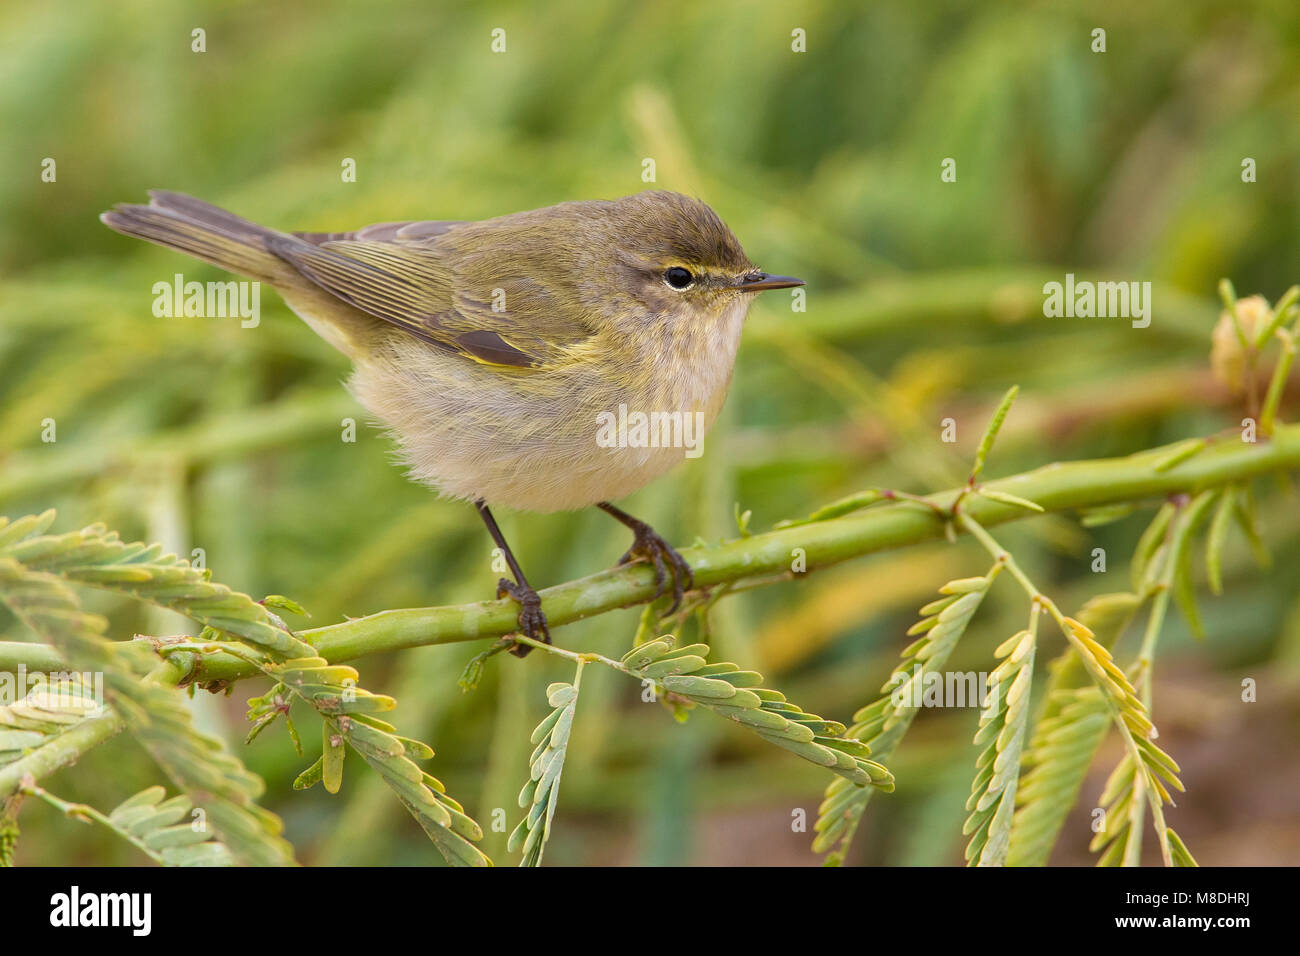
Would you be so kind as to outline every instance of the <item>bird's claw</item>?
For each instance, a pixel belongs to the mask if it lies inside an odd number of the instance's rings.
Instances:
[[[541,640],[548,645],[552,643],[547,620],[541,606],[541,600],[535,589],[526,584],[522,585],[502,577],[498,584],[497,594],[498,598],[509,596],[521,605],[518,620],[520,632],[531,640]],[[510,652],[521,659],[531,652],[532,646],[516,642]]]
[[[648,560],[654,566],[656,589],[654,601],[664,594],[667,575],[666,563],[672,567],[673,592],[673,603],[665,613],[672,614],[680,607],[685,590],[693,588],[693,571],[684,558],[666,541],[646,523],[638,521],[630,526],[634,533],[634,543],[619,560],[620,565],[639,559]]]

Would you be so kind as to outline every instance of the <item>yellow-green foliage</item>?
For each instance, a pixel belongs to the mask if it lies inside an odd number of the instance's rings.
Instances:
[[[1247,406],[1206,371],[1220,276],[1275,302],[1296,279],[1300,235],[1289,171],[1300,168],[1300,45],[1287,4],[1252,9],[1179,2],[1064,4],[660,2],[436,3],[192,3],[152,0],[86,6],[73,0],[12,0],[0,5],[5,69],[0,101],[0,514],[59,512],[58,534],[98,523],[171,554],[214,571],[203,598],[275,643],[289,640],[243,595],[292,594],[322,627],[383,610],[489,600],[501,574],[472,508],[435,500],[392,467],[390,445],[341,387],[345,362],[263,289],[261,322],[153,316],[153,283],[227,275],[104,229],[97,213],[155,187],[182,189],[283,229],[332,230],[407,218],[475,219],[570,199],[619,196],[652,186],[701,196],[721,213],[760,267],[808,279],[804,301],[769,292],[749,318],[728,404],[699,458],[625,503],[679,547],[734,537],[737,512],[755,534],[828,505],[851,520],[870,521],[885,488],[927,493],[964,483],[988,418],[1013,383],[1021,394],[978,478],[986,482],[1055,462],[1118,456],[1178,441],[1161,474],[1177,475],[1230,444]],[[584,684],[547,859],[675,863],[737,859],[735,846],[699,835],[759,811],[783,822],[825,788],[829,771],[703,712],[685,729],[640,703],[635,682],[597,668]],[[862,710],[897,661],[911,613],[943,581],[979,572],[966,545],[930,543],[803,576],[787,548],[773,587],[736,586],[708,615],[662,623],[686,644],[701,643],[832,721]],[[572,674],[571,661],[492,658],[477,691],[462,695],[455,678],[484,643],[439,645],[352,661],[372,695],[394,698],[404,739],[436,743],[434,772],[485,832],[475,851],[502,863],[543,688]],[[1300,645],[1300,511],[1272,479],[1239,483],[1207,513],[1208,568],[1191,558],[1206,644],[1192,646],[1183,613],[1169,613],[1157,657],[1154,715],[1168,680],[1235,689],[1241,664],[1263,682],[1281,675]],[[267,786],[256,802],[295,833],[295,857],[314,863],[423,864],[439,858],[378,773],[347,760],[338,795],[292,787],[315,758],[317,711],[288,694],[307,755],[274,723],[245,748],[247,699],[271,694],[271,677],[177,706]],[[971,782],[973,713],[924,714],[897,753],[869,740],[899,787],[862,817],[854,858],[875,863],[961,863],[964,843],[956,815]],[[1128,518],[1084,527],[1068,514],[1021,514],[1024,531],[997,531],[1041,588],[1068,610],[1127,584],[1134,544],[1162,496],[1124,504]],[[581,578],[613,563],[629,544],[624,528],[595,514],[502,517],[505,532],[538,587]],[[151,755],[124,733],[87,753],[58,789],[66,800],[107,809],[162,779]],[[1042,287],[1065,276],[1153,283],[1154,322],[1045,318]],[[17,863],[141,863],[139,852],[106,830],[33,813],[17,845]],[[1076,681],[1030,728],[1018,802],[1051,790],[1034,761],[1054,762],[1046,726],[1090,752],[1097,704]],[[82,613],[103,616],[102,640],[198,635],[192,621],[84,581],[73,585]],[[979,672],[1025,617],[1005,578],[943,666]],[[622,658],[636,629],[636,609],[569,623],[554,633],[562,647]],[[1014,818],[1008,859],[1044,859],[1031,801]],[[1055,785],[1091,804],[1102,790],[1077,759]],[[1144,617],[1113,648],[1122,668],[1136,659]],[[32,641],[24,622],[0,610],[0,641]],[[876,792],[835,777],[839,811]],[[1201,859],[1238,821],[1223,813],[1213,844],[1186,833]],[[1046,627],[1038,667],[1061,654],[1062,637]],[[1281,393],[1280,420],[1295,421],[1294,387]],[[1110,31],[1105,54],[1088,48],[1099,23]],[[1164,535],[1139,559],[1135,594]],[[193,53],[191,30],[206,29],[206,53]],[[506,53],[491,52],[493,29],[505,29]],[[1279,338],[1264,349],[1265,372],[1283,348]],[[1241,181],[1243,158],[1257,165],[1257,182]],[[41,180],[44,159],[57,162],[57,181]],[[1241,789],[1265,785],[1237,767]],[[956,443],[938,437],[951,417]],[[958,179],[939,178],[949,156]]]

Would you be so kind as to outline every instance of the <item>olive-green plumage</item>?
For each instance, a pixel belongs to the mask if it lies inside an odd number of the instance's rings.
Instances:
[[[149,205],[123,205],[101,216],[112,229],[175,249],[275,287],[294,311],[356,364],[350,386],[361,402],[394,433],[414,477],[454,496],[538,511],[576,508],[627,495],[684,459],[682,447],[602,447],[597,441],[599,415],[619,410],[699,414],[711,426],[725,398],[750,292],[801,283],[757,272],[726,224],[704,203],[670,192],[647,192],[614,201],[572,202],[483,221],[382,223],[345,233],[285,233],[268,229],[183,194],[154,190]]]

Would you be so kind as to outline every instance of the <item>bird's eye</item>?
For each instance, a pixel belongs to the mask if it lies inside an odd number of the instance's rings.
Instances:
[[[685,268],[679,266],[675,266],[667,269],[664,274],[664,278],[668,285],[675,289],[681,290],[690,286],[694,279],[694,277],[690,271]]]

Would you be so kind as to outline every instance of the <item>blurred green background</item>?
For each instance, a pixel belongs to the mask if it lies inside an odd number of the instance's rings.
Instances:
[[[1012,382],[1023,390],[988,469],[994,477],[1062,459],[1121,454],[1235,424],[1242,414],[1206,364],[1219,276],[1273,299],[1300,276],[1300,21],[1293,4],[789,2],[318,3],[11,0],[0,11],[0,514],[59,508],[58,531],[97,521],[186,555],[201,547],[215,579],[255,595],[290,594],[322,624],[387,608],[464,602],[492,596],[491,543],[467,504],[439,501],[393,467],[390,444],[340,386],[347,365],[268,292],[256,330],[229,319],[153,318],[154,281],[224,278],[216,269],[109,232],[97,213],[156,187],[184,190],[281,229],[338,230],[392,218],[476,219],[571,199],[614,197],[642,190],[642,159],[655,159],[658,186],[699,195],[721,213],[760,267],[809,279],[805,314],[771,293],[751,313],[730,398],[703,455],[625,504],[678,543],[734,536],[736,502],[759,530],[871,484],[930,491],[959,482],[991,407]],[[1154,714],[1189,791],[1167,817],[1203,865],[1299,861],[1300,567],[1295,498],[1269,485],[1259,491],[1275,568],[1259,573],[1238,541],[1229,549],[1227,594],[1201,600],[1211,640],[1198,646],[1173,619],[1157,667]],[[815,864],[808,833],[791,832],[792,810],[814,814],[829,775],[704,712],[679,726],[617,673],[586,672],[548,863]],[[984,570],[984,556],[964,541],[879,556],[724,600],[712,614],[718,657],[754,667],[804,708],[843,721],[878,692],[921,605],[944,580]],[[572,669],[545,657],[495,658],[477,692],[455,687],[472,643],[358,661],[365,687],[397,696],[396,724],[439,750],[430,768],[486,827],[500,807],[512,826],[546,686]],[[267,798],[305,863],[429,864],[441,858],[375,776],[352,764],[340,796],[289,789],[304,765],[280,728],[244,748],[243,701],[263,686],[250,681],[229,698],[199,695],[195,713],[268,782]],[[872,801],[850,861],[899,864],[959,863],[976,712],[923,712],[892,763],[899,789]],[[1000,534],[1064,608],[1124,584],[1126,557],[1146,521],[1140,516],[1091,531],[1066,517],[1035,519]],[[596,511],[571,515],[504,515],[505,531],[538,587],[609,566],[627,546],[625,530]],[[1155,284],[1153,324],[1043,318],[1041,285],[1070,273]],[[33,804],[23,811],[19,863],[142,863],[114,837]],[[53,792],[105,808],[162,777],[132,741],[119,737],[48,781]],[[1000,586],[949,666],[985,671],[993,648],[1021,625],[1022,597]],[[1120,749],[1104,745],[1052,861],[1087,864],[1088,814]],[[628,610],[557,630],[560,645],[618,654],[630,644],[638,613]],[[182,620],[90,594],[118,635],[183,632]],[[483,850],[505,864],[504,833],[489,832]],[[1089,572],[1091,548],[1111,554],[1108,575]],[[1242,677],[1259,681],[1260,702],[1239,703]],[[943,417],[959,422],[956,447],[937,440]],[[25,639],[12,619],[0,617],[0,639]],[[359,420],[356,443],[339,440],[345,417]],[[943,158],[956,159],[957,182],[940,182]],[[1242,183],[1242,158],[1256,160],[1258,182]],[[206,29],[206,53],[190,51],[194,28]],[[40,180],[45,157],[56,159],[57,182]],[[793,29],[806,30],[807,52],[791,51]],[[343,159],[356,160],[357,182],[341,181]],[[506,30],[506,53],[489,48],[496,27]],[[1106,53],[1090,51],[1097,27],[1106,29]],[[45,419],[56,422],[57,442],[40,441]]]

